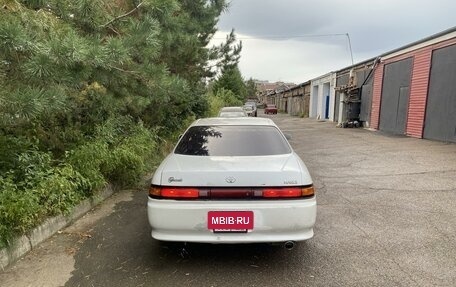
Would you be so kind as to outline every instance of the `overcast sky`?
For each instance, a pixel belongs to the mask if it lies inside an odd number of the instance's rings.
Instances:
[[[456,0],[322,0],[318,1],[294,0],[231,0],[230,9],[221,16],[218,26],[219,31],[214,37],[213,43],[219,43],[233,27],[237,35],[242,41],[243,47],[240,65],[241,72],[246,79],[251,77],[259,80],[282,81],[300,83],[330,72],[351,65],[350,52],[346,32],[350,36],[354,62],[359,62],[450,28],[456,26]]]

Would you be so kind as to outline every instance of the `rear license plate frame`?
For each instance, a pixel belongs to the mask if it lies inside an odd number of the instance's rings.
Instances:
[[[254,229],[254,211],[208,211],[207,216],[207,228],[215,233],[246,233],[250,230]]]

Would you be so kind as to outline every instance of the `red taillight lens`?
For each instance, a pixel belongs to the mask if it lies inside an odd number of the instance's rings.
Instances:
[[[198,198],[199,196],[199,191],[197,188],[179,187],[160,187],[152,186],[149,191],[149,195],[153,197],[172,198]]]
[[[314,195],[314,188],[313,186],[309,186],[307,187],[294,187],[272,188],[267,188],[263,189],[263,197],[266,198],[292,198],[305,197],[309,197]]]
[[[265,188],[263,191],[263,197],[268,198],[278,198],[282,197],[286,198],[293,197],[301,197],[301,188],[297,187],[292,187],[288,188]]]
[[[172,198],[198,198],[199,194],[199,190],[195,188],[171,188],[165,187],[167,188],[162,188],[161,192],[161,196],[167,198],[165,197]]]

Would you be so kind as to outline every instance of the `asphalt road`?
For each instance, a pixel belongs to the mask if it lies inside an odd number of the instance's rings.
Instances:
[[[384,134],[361,129],[340,129],[329,123],[280,115],[270,115],[283,131],[292,135],[291,144],[308,166],[317,188],[318,212],[314,239],[300,243],[292,250],[264,244],[234,245],[179,244],[165,245],[151,239],[146,214],[146,189],[119,192],[71,226],[47,241],[15,264],[0,272],[0,286],[240,286],[456,286],[456,149],[456,145]]]

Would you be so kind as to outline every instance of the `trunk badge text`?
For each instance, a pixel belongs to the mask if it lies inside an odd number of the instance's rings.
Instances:
[[[226,180],[225,181],[228,183],[233,183],[237,180],[233,177],[228,177],[224,179]]]
[[[179,178],[169,177],[168,180],[169,183],[176,182],[181,182],[183,181],[182,178]]]
[[[284,184],[288,185],[289,184],[293,184],[293,185],[298,183],[297,180],[286,180],[285,179]]]

